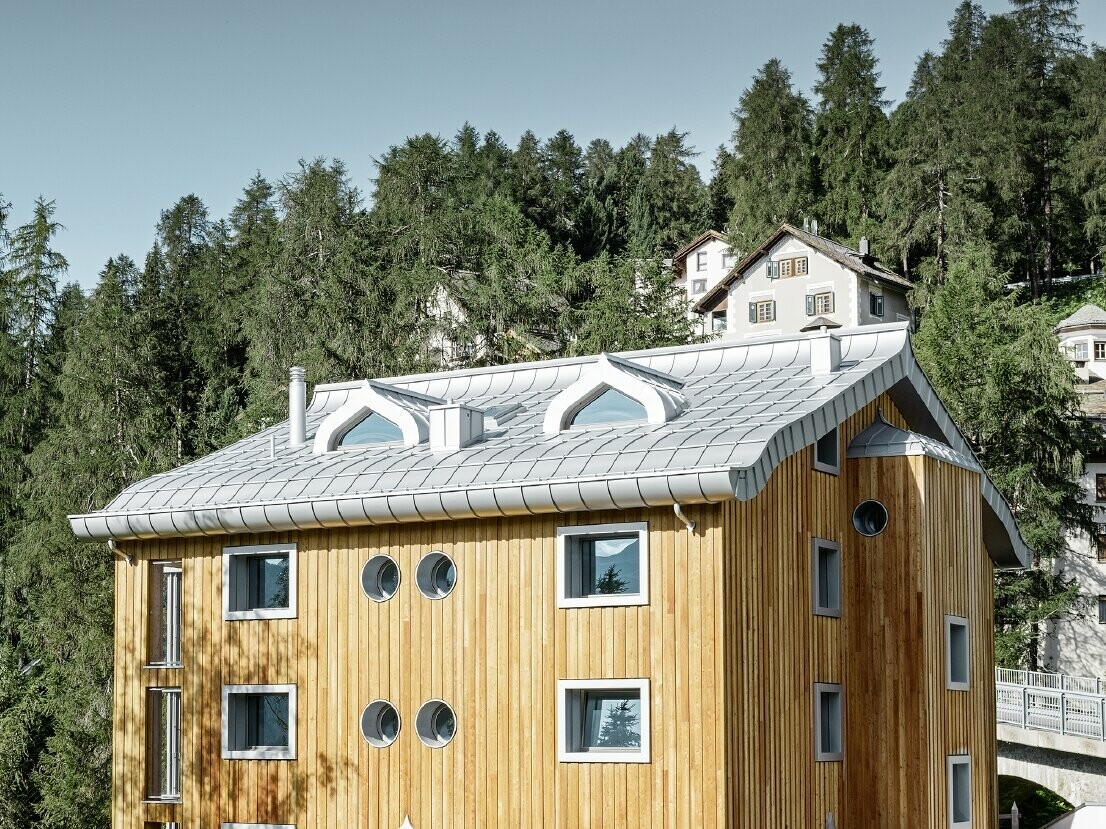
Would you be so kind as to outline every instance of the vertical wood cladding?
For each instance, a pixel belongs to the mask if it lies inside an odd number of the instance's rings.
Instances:
[[[965,746],[972,751],[977,820],[987,820],[993,807],[993,689],[990,677],[990,565],[980,544],[978,479],[970,473],[917,458],[843,462],[841,477],[812,471],[810,449],[784,460],[756,500],[686,508],[693,534],[666,508],[129,544],[137,564],[117,563],[114,829],[140,829],[143,821],[176,820],[186,829],[217,826],[223,821],[294,824],[300,829],[363,827],[396,829],[408,813],[415,829],[447,827],[820,827],[831,810],[839,826],[944,825],[944,754]],[[557,678],[649,677],[651,684],[651,762],[647,764],[558,763],[556,741]],[[558,525],[649,521],[649,605],[637,607],[556,609],[555,535]],[[220,749],[221,687],[233,683],[298,684],[297,760],[291,761],[223,761]],[[222,622],[221,549],[225,545],[296,541],[298,619]],[[144,804],[144,688],[182,687],[183,798],[179,804]],[[145,669],[149,561],[183,561],[182,669]],[[843,685],[846,728],[844,762],[814,762],[812,692],[815,681]],[[812,615],[810,553],[812,536],[841,542],[844,612],[840,619]],[[944,692],[943,613],[956,612],[972,620],[972,691]],[[433,697],[447,701],[457,712],[458,733],[447,747],[433,750],[419,742],[414,723],[418,707]],[[386,749],[371,748],[359,734],[362,708],[378,697],[394,702],[404,722],[397,741]],[[414,575],[421,556],[441,549],[457,563],[458,583],[450,596],[434,602],[419,594]],[[866,548],[849,523],[853,501],[865,491],[876,491],[892,512],[890,534]],[[361,592],[360,569],[378,551],[395,557],[403,574],[397,595],[381,604]],[[843,425],[842,447],[875,416],[874,403]],[[904,425],[888,399],[880,401],[890,422]],[[916,806],[927,819],[897,820]]]

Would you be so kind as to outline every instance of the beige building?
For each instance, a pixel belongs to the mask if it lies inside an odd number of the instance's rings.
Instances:
[[[704,319],[703,333],[725,331],[727,336],[740,338],[784,335],[821,328],[850,328],[873,324],[909,321],[911,317],[906,295],[913,283],[880,264],[869,253],[867,240],[861,240],[861,250],[855,250],[813,233],[784,224],[758,247],[743,257],[701,295],[689,290],[693,312]],[[698,246],[686,250],[682,265],[690,276],[690,259],[705,251],[710,264],[708,243],[700,240]],[[719,233],[715,245],[725,244]]]

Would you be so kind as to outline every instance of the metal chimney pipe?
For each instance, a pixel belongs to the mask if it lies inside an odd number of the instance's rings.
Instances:
[[[862,257],[866,258],[870,256],[870,242],[866,236],[862,236],[859,241],[859,252]]]
[[[305,368],[296,366],[290,369],[289,396],[289,445],[293,447],[303,446],[306,442],[306,395]]]

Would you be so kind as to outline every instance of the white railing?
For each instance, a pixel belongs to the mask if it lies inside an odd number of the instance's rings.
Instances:
[[[1106,741],[1106,683],[1099,679],[998,668],[996,672],[996,705],[998,722],[1029,729],[1040,730],[1102,741]]]

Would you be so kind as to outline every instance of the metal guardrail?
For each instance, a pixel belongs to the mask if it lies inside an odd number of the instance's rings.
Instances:
[[[1106,690],[1106,684],[1099,679],[1005,669],[999,668],[996,672],[996,705],[998,722],[1028,729],[1038,730],[1102,741],[1106,741]]]

